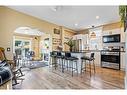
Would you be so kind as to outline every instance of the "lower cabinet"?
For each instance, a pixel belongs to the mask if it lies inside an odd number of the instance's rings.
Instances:
[[[121,52],[121,62],[120,60],[121,64],[121,70],[124,70],[125,72],[126,63],[125,59],[126,61],[126,53],[125,52]]]
[[[101,57],[100,52],[95,52],[95,65],[97,66],[101,66]]]

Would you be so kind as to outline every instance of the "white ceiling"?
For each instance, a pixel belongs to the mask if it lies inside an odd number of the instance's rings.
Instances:
[[[120,20],[119,19],[118,6],[10,6],[8,7],[13,9],[24,13],[47,21],[58,25],[67,27],[74,30],[80,30],[88,28],[90,28],[92,25],[97,26],[104,24],[115,22]],[[99,16],[99,19],[96,19],[96,16]],[[78,25],[75,25],[76,24]]]

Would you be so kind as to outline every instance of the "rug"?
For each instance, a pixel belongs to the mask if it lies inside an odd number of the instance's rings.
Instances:
[[[48,66],[47,62],[37,61],[32,61],[29,63],[30,64],[26,66],[27,68],[32,69],[43,67],[44,67]]]

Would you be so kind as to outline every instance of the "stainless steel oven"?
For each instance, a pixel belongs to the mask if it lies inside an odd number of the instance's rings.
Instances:
[[[118,50],[110,50],[112,51],[108,50],[102,50],[101,53],[101,67],[103,67],[115,69],[119,69],[120,71],[120,51]]]

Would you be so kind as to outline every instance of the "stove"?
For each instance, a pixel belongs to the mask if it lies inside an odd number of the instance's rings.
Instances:
[[[120,47],[114,47],[104,50],[101,51],[101,67],[104,67],[114,69],[120,70]],[[116,48],[117,48],[117,49],[116,50]]]

